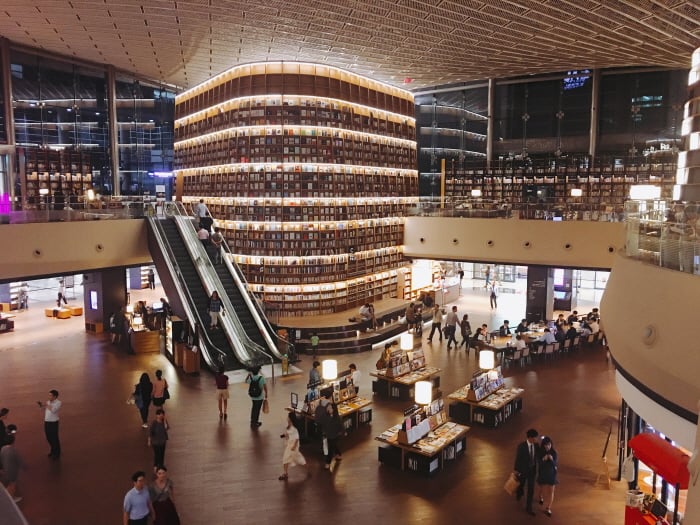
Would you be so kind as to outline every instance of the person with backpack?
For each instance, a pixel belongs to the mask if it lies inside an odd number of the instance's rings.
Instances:
[[[246,382],[249,386],[248,390],[248,394],[251,399],[252,403],[250,424],[251,428],[259,428],[262,424],[259,420],[260,412],[264,402],[267,398],[268,392],[264,376],[260,372],[261,366],[255,366],[249,369],[249,373],[246,378]]]

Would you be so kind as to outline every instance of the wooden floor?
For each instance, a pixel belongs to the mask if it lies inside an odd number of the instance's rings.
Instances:
[[[15,333],[0,335],[0,405],[10,408],[8,423],[18,424],[17,446],[27,465],[19,480],[20,505],[31,525],[95,525],[120,523],[123,494],[131,488],[130,475],[137,469],[147,470],[153,461],[136,409],[124,403],[141,372],[162,368],[171,386],[172,399],[165,406],[172,426],[165,460],[176,485],[176,501],[184,525],[241,523],[274,524],[332,523],[336,525],[363,523],[412,524],[486,523],[500,525],[531,523],[616,525],[623,522],[625,483],[614,482],[611,491],[594,483],[600,468],[600,457],[608,428],[616,422],[620,399],[614,385],[614,372],[601,351],[585,352],[547,363],[506,371],[508,384],[525,388],[524,411],[495,431],[474,426],[468,436],[466,456],[431,480],[379,465],[375,435],[397,422],[407,403],[375,399],[372,424],[342,440],[343,460],[334,474],[323,470],[319,443],[302,446],[313,476],[306,481],[302,469],[293,466],[288,483],[278,481],[284,442],[280,439],[290,392],[303,396],[310,359],[302,360],[303,376],[278,379],[270,388],[271,411],[256,432],[248,427],[250,403],[243,385],[233,385],[228,423],[219,424],[213,378],[206,372],[195,378],[182,375],[161,354],[130,356],[103,337],[84,333],[83,318],[56,320],[43,317],[43,305],[34,300],[31,311],[17,315]],[[552,518],[531,516],[501,489],[513,465],[515,447],[530,426],[553,438],[560,457],[559,478]],[[501,295],[498,310],[490,311],[485,290],[466,288],[457,304],[475,322],[497,327],[505,316],[516,323],[524,310],[524,294]],[[424,342],[428,363],[442,368],[442,389],[445,394],[465,384],[477,365],[475,357]],[[63,451],[60,461],[49,461],[42,429],[43,413],[36,405],[53,388],[59,389],[63,403],[60,431]],[[368,374],[378,356],[370,353],[338,357],[341,367],[353,360],[362,372],[361,394],[372,392]],[[131,293],[134,301],[142,294],[156,301],[161,291]],[[615,447],[612,442],[607,456],[616,464]]]

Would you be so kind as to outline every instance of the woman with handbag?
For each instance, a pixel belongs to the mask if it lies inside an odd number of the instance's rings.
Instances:
[[[538,473],[537,480],[540,490],[539,504],[545,506],[545,514],[551,518],[552,513],[551,508],[553,502],[555,485],[558,484],[557,476],[558,464],[558,456],[556,451],[553,446],[552,439],[546,436],[542,438],[538,458]]]
[[[307,477],[311,476],[306,460],[299,450],[300,440],[299,433],[294,423],[295,414],[289,411],[287,421],[287,426],[283,434],[280,435],[281,438],[286,439],[286,445],[283,456],[283,465],[284,473],[278,479],[285,482],[288,478],[288,470],[290,465],[307,466]]]
[[[157,370],[155,374],[156,378],[154,382],[153,381],[152,393],[151,395],[154,406],[158,407],[162,407],[167,399],[169,399],[168,384],[166,380],[162,376],[162,370]]]
[[[144,372],[141,376],[139,382],[135,385],[135,389],[133,395],[135,403],[140,413],[142,424],[142,428],[148,428],[148,416],[150,404],[152,399],[153,385],[148,374]]]
[[[167,472],[167,468],[163,465],[157,467],[155,478],[153,482],[149,487],[149,492],[155,513],[155,518],[152,525],[180,525],[180,520],[174,502],[174,485]]]

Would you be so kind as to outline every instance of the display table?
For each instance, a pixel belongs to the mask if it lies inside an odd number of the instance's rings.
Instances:
[[[132,331],[129,335],[129,341],[131,350],[135,353],[151,353],[160,352],[160,335],[159,331],[142,330],[138,331]]]
[[[439,374],[442,369],[428,366],[421,368],[397,377],[391,377],[386,374],[386,370],[379,370],[368,375],[377,378],[373,383],[373,392],[382,396],[404,400],[412,400],[414,396],[415,383],[419,381],[431,381],[435,390],[440,387],[440,379]],[[434,393],[434,397],[438,397],[439,393]]]
[[[371,421],[371,410],[366,410],[372,403],[372,401],[358,396],[352,398],[341,402],[337,404],[338,412],[342,420],[346,431],[358,428],[360,424],[369,424]],[[288,408],[287,411],[295,411],[304,421],[304,433],[307,437],[318,434],[320,438],[320,433],[314,432],[315,428],[315,417],[313,413],[303,411],[299,413],[292,408]]]
[[[402,424],[395,425],[374,439],[386,444],[379,447],[378,454],[379,461],[387,465],[398,467],[402,470],[408,470],[428,476],[432,476],[444,468],[447,463],[463,455],[466,449],[466,435],[470,428],[453,422],[446,422],[431,431],[428,435],[412,444],[404,444],[399,442],[399,434]]]
[[[480,401],[473,401],[469,399],[470,386],[467,385],[448,395],[448,399],[454,402],[449,405],[449,415],[453,419],[467,423],[477,423],[495,428],[522,409],[522,394],[524,390],[520,388],[501,388]]]
[[[0,333],[10,332],[14,330],[14,321],[15,315],[10,315],[0,314]]]

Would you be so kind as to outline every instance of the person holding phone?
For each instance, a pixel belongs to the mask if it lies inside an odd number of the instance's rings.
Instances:
[[[58,398],[60,393],[53,388],[49,393],[49,399],[44,403],[37,401],[39,407],[45,409],[44,418],[44,427],[46,439],[50,446],[50,450],[48,457],[52,459],[59,459],[61,454],[61,447],[59,437],[59,412],[63,403]]]
[[[556,451],[553,446],[552,439],[546,436],[541,439],[541,444],[539,449],[537,482],[540,490],[539,505],[545,505],[544,513],[548,516],[552,515],[551,507],[553,502],[555,485],[557,484],[558,456]]]

